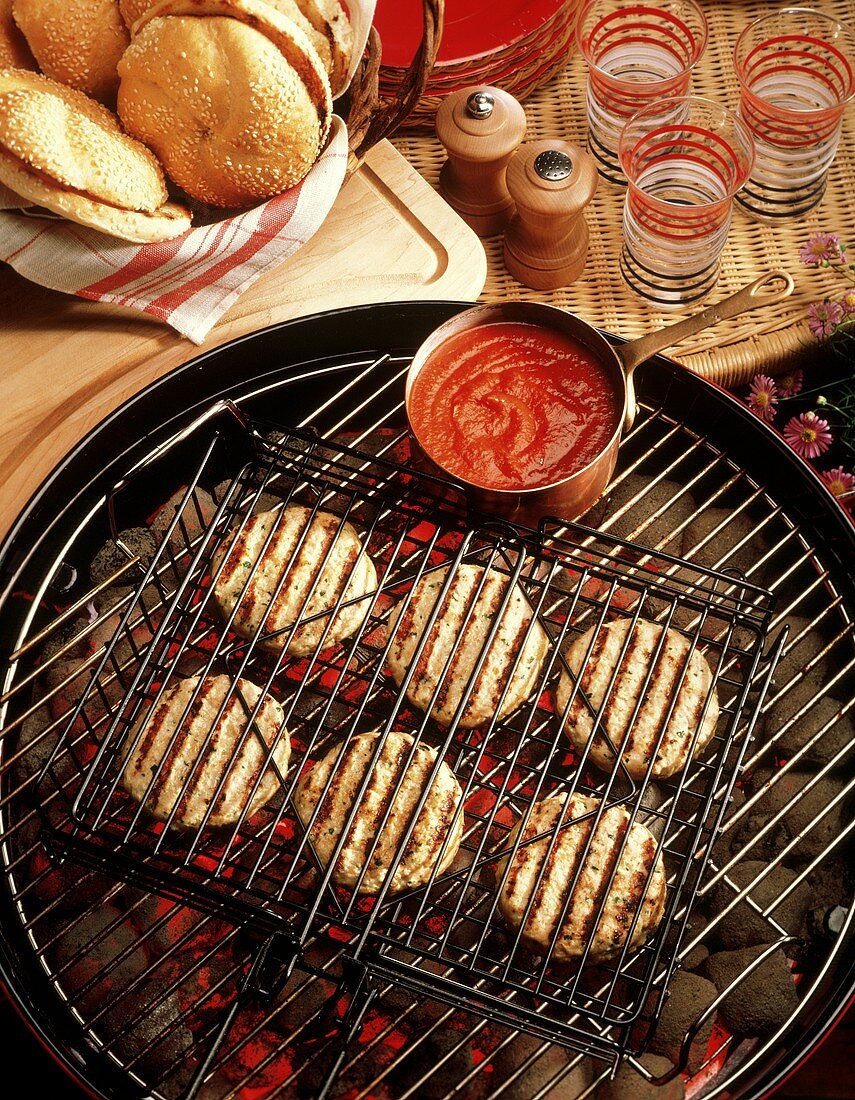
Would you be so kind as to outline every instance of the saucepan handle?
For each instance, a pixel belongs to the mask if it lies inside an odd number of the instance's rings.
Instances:
[[[624,428],[628,429],[634,421],[637,407],[632,376],[636,367],[660,352],[724,320],[735,317],[763,305],[773,305],[787,298],[794,290],[794,282],[790,275],[781,270],[772,270],[729,296],[697,313],[674,324],[657,330],[615,348],[626,375],[627,399],[627,411]]]

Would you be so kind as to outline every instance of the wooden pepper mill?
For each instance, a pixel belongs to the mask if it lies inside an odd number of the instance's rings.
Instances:
[[[439,192],[481,238],[501,233],[513,213],[513,203],[505,182],[505,171],[510,158],[523,140],[526,127],[526,118],[523,108],[509,93],[491,86],[479,86],[462,89],[445,97],[438,108],[435,119],[436,134],[449,156],[439,172]]]
[[[514,154],[507,167],[506,183],[517,210],[506,229],[504,240],[504,261],[509,273],[526,286],[539,290],[549,290],[568,285],[578,278],[585,265],[589,239],[589,230],[583,212],[596,191],[598,176],[594,160],[588,153],[576,146],[562,140],[544,140],[525,144]]]

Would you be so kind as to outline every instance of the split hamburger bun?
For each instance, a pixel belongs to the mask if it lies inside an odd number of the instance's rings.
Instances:
[[[328,76],[330,75],[332,61],[330,42],[323,30],[314,26],[305,15],[298,0],[266,0],[270,5],[297,25],[306,36],[320,57]],[[304,5],[306,0],[301,0]]]
[[[118,89],[117,64],[129,42],[129,34],[119,9],[118,0],[13,0],[13,16],[41,70],[47,76],[82,91],[103,102],[113,103]]]
[[[352,524],[327,511],[314,511],[299,504],[254,514],[229,533],[214,554],[212,563],[213,599],[235,632],[248,640],[258,636],[259,647],[275,655],[284,650],[295,656],[308,656],[319,646],[327,648],[355,634],[365,621],[377,583],[376,569]]]
[[[156,819],[166,820],[174,813],[173,823],[184,828],[196,828],[204,822],[213,826],[231,825],[261,809],[281,788],[280,777],[284,777],[290,759],[290,738],[284,724],[284,713],[279,703],[243,677],[233,681],[228,675],[192,676],[174,683],[133,729],[128,739],[133,747],[121,776],[122,787]]]
[[[192,198],[215,207],[240,208],[262,201],[301,181],[315,162],[328,135],[332,112],[331,83],[318,52],[297,24],[261,0],[163,0],[148,10],[135,25],[133,39],[119,63],[118,113],[127,131],[154,151],[169,177]]]
[[[649,769],[654,778],[667,778],[681,769],[689,758],[698,754],[711,739],[720,713],[711,669],[704,655],[679,631],[641,619],[634,623],[623,618],[591,629],[571,643],[565,654],[566,668],[562,673],[556,691],[557,710],[563,716],[564,730],[580,751],[590,741],[590,758],[604,770],[610,770],[615,762],[614,744],[629,775],[642,779]],[[576,680],[601,721],[593,735],[595,719],[580,693],[572,694]]]
[[[329,77],[333,99],[344,91],[354,44],[353,29],[348,14],[338,0],[266,0],[274,7],[300,26],[315,47],[324,64]]]
[[[10,188],[0,182],[0,210],[17,209],[25,208],[31,205],[30,201],[25,199]]]
[[[451,566],[426,574],[392,611],[388,629],[391,638],[388,657],[389,671],[398,687],[406,683],[405,694],[413,705],[432,716],[440,725],[449,726],[455,717],[462,728],[472,728],[510,714],[531,695],[539,679],[549,648],[549,638],[535,616],[524,591],[505,575],[497,570],[463,563],[455,569],[447,588],[443,591]]]
[[[14,0],[0,0],[0,70],[8,67],[32,70],[37,69],[37,64],[24,36],[13,17],[13,6]]]
[[[40,74],[19,70],[5,70],[0,73],[0,182],[29,203],[49,209],[71,220],[134,241],[160,240],[178,235],[190,226],[190,212],[169,201],[163,171],[149,149],[123,132],[116,116],[85,94]]]
[[[354,45],[353,28],[347,11],[338,0],[265,0],[273,7],[297,24],[310,40],[323,62],[330,80],[333,99],[344,91]],[[132,33],[136,24],[153,6],[153,0],[118,0],[121,13],[128,28]]]
[[[67,189],[99,201],[128,209],[152,212],[168,199],[163,172],[155,158],[147,148],[123,132],[117,117],[96,101],[74,89],[39,74],[6,70],[0,74],[0,148],[35,174]]]
[[[498,863],[499,911],[511,927],[521,931],[524,940],[539,953],[551,950],[551,960],[565,962],[582,956],[588,946],[587,962],[604,961],[620,953],[626,944],[629,951],[636,950],[650,937],[662,919],[666,901],[666,878],[663,860],[655,838],[643,824],[630,822],[630,815],[622,805],[607,808],[594,829],[594,814],[601,806],[597,798],[576,793],[569,796],[553,795],[535,803],[527,821],[522,817],[503,846],[514,850]]]
[[[135,24],[152,6],[152,0],[118,0],[120,11],[128,30],[132,32]]]
[[[357,809],[333,868],[332,877],[337,884],[368,894],[378,892],[391,874],[389,890],[395,892],[421,887],[450,866],[459,850],[463,832],[463,814],[457,812],[462,795],[460,784],[444,760],[435,771],[437,750],[420,743],[411,756],[415,739],[408,733],[390,732],[378,754],[379,732],[354,736],[345,745],[334,748],[299,780],[293,803],[300,819],[307,826],[316,855],[325,867],[329,866],[358,796]],[[404,841],[416,808],[426,789],[427,795],[408,840]],[[369,783],[360,796],[361,786],[370,772]],[[309,823],[319,804],[320,810],[309,828]]]
[[[131,211],[96,201],[44,182],[20,167],[18,163],[0,150],[0,181],[23,200],[19,206],[38,206],[64,217],[69,220],[126,241],[142,244],[174,239],[191,227],[191,214],[188,209],[173,202],[166,202],[153,212]]]

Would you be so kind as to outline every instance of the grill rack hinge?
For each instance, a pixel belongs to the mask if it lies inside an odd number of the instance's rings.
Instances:
[[[339,1030],[336,1054],[325,1078],[314,1100],[327,1100],[337,1079],[352,1042],[361,1029],[366,1015],[378,992],[377,984],[372,980],[367,966],[346,955],[342,961],[342,977],[339,982],[338,995],[329,998],[330,1023]],[[343,996],[347,998],[347,1004],[342,1012],[340,1007]]]
[[[231,1004],[213,1038],[206,1053],[189,1084],[183,1100],[193,1100],[207,1077],[222,1045],[229,1033],[238,1014],[253,997],[275,998],[290,976],[299,957],[299,945],[280,932],[272,932],[261,944]]]

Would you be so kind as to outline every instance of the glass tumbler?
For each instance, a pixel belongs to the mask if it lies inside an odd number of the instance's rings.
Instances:
[[[623,210],[623,243],[620,264],[624,280],[640,296],[663,307],[677,307],[702,299],[717,281],[721,254],[730,228],[734,197],[749,176],[754,161],[754,145],[750,129],[736,113],[702,97],[691,96],[646,107],[632,116],[623,129],[619,143],[620,162],[628,183]]]
[[[844,110],[855,93],[855,35],[844,23],[812,8],[784,8],[755,19],[741,33],[734,49],[734,63],[740,90],[740,113],[753,132],[756,149],[755,168],[737,201],[759,220],[769,221],[802,215],[820,203],[839,141]]]
[[[613,182],[624,184],[618,157],[618,142],[624,123],[637,111],[658,101],[677,99],[689,94],[692,71],[703,54],[708,38],[707,20],[700,5],[693,0],[656,0],[650,3],[622,3],[615,0],[586,0],[579,12],[576,30],[576,44],[588,67],[586,106],[589,150],[597,161],[600,174]]]

